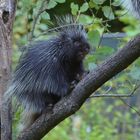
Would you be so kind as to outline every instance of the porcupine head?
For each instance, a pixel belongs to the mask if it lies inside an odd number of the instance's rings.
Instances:
[[[78,82],[85,71],[83,65],[83,60],[88,53],[89,52],[90,46],[87,40],[85,31],[82,25],[75,23],[74,18],[67,16],[62,18],[57,19],[57,26],[59,26],[55,28],[55,34],[49,40],[38,41],[28,45],[28,50],[21,57],[18,65],[14,73],[8,89],[5,96],[12,96],[16,98],[16,102],[22,106],[24,110],[21,116],[24,124],[24,129],[30,126],[38,117],[42,112],[48,108],[48,106],[53,106],[57,102],[63,97],[70,93],[71,89],[71,84],[74,81]]]

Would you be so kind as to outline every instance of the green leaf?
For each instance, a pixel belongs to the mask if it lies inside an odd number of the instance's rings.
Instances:
[[[86,3],[82,3],[84,4],[80,7],[80,12],[86,12],[87,11],[89,7],[87,1]]]
[[[46,20],[50,19],[50,15],[49,14],[45,12],[46,13],[42,13],[41,16],[42,19],[48,19]]]
[[[92,0],[94,3],[99,4],[103,4],[106,0]]]
[[[36,7],[35,3],[31,2],[33,1],[25,0],[21,0],[19,3],[19,7],[20,5],[22,9],[19,11],[23,12],[21,13],[26,12],[31,9],[35,7]]]
[[[71,7],[71,11],[73,15],[76,15],[79,9],[79,8],[78,4],[74,4],[73,1],[70,6]]]
[[[81,14],[79,17],[79,22],[83,24],[88,24],[92,23],[94,19],[91,17],[87,15]]]
[[[130,76],[135,80],[140,80],[140,72],[139,67],[135,67],[132,69],[131,70],[128,75]]]
[[[114,14],[111,7],[109,6],[104,6],[103,8],[102,6],[102,10],[105,17],[109,19],[114,19],[114,17],[115,19]]]
[[[121,5],[121,4],[120,0],[116,0],[111,4],[116,7]]]
[[[97,66],[95,63],[89,63],[88,65],[88,69],[91,71],[95,69]]]
[[[48,28],[46,24],[42,23],[40,23],[39,28],[39,29],[43,30],[47,30]]]
[[[55,7],[57,4],[57,2],[53,1],[49,1],[47,8],[47,9],[51,9]]]
[[[63,3],[67,1],[65,0],[54,0],[59,3]]]
[[[91,30],[93,31],[89,31],[88,34],[88,38],[90,43],[93,47],[97,47],[99,45],[100,39],[100,33],[96,30]]]

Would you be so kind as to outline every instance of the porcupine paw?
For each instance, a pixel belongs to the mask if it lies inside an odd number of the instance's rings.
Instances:
[[[72,81],[70,85],[70,89],[74,89],[76,86],[78,82],[75,80],[73,81]]]
[[[53,109],[54,105],[55,104],[50,104],[52,103],[48,104],[44,110],[42,111],[43,115],[45,113],[49,113],[47,112],[51,113]]]

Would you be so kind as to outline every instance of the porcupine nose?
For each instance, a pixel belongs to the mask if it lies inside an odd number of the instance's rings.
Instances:
[[[85,49],[85,53],[88,54],[90,49],[91,48],[87,47]]]
[[[83,50],[80,50],[82,51],[78,53],[79,57],[80,60],[84,59],[84,58],[89,52],[90,48],[86,46]]]

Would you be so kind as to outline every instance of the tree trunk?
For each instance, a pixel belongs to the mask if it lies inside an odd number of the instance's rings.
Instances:
[[[0,0],[0,103],[1,121],[1,140],[11,140],[12,129],[11,120],[11,107],[10,103],[3,103],[3,95],[6,89],[8,81],[10,77],[11,67],[11,62],[12,38],[12,30],[14,18],[15,12],[16,2],[13,0]]]

